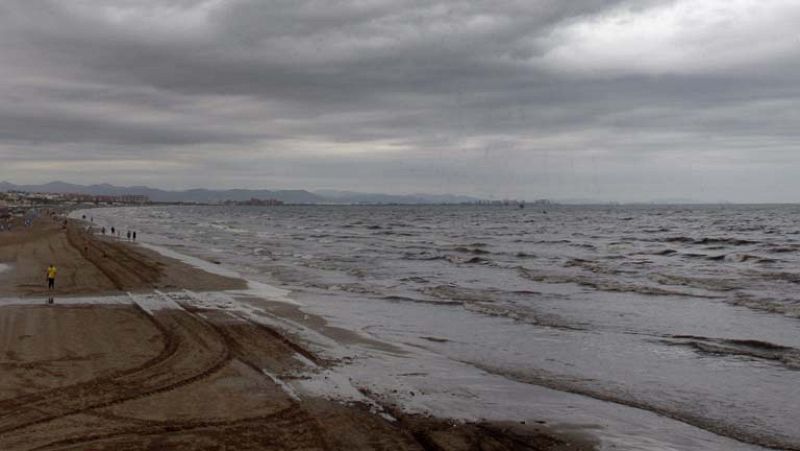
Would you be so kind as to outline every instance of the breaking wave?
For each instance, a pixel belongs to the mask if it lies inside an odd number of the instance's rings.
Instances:
[[[592,288],[601,291],[625,293],[635,293],[644,295],[663,296],[676,296],[706,298],[714,298],[719,297],[712,294],[673,290],[650,285],[639,284],[632,282],[626,282],[614,279],[594,279],[583,275],[575,274],[568,274],[547,273],[536,271],[522,267],[518,267],[518,271],[521,276],[527,279],[539,282],[550,283],[570,283]]]
[[[697,239],[684,236],[677,236],[665,238],[661,241],[672,243],[681,243],[697,245],[722,245],[739,246],[756,244],[759,242],[746,239],[732,238],[728,238],[708,237]]]
[[[706,354],[729,356],[739,356],[767,360],[777,362],[790,369],[796,370],[800,369],[800,350],[790,347],[757,340],[712,338],[688,335],[675,335],[667,339],[663,340],[666,344],[693,347],[696,351]]]

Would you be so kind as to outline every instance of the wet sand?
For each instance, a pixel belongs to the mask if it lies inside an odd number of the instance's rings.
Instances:
[[[30,228],[0,233],[0,262],[10,267],[0,274],[0,438],[0,450],[57,449],[96,450],[169,449],[470,450],[582,450],[595,448],[591,439],[538,425],[473,423],[465,424],[386,410],[379,415],[366,405],[344,404],[294,391],[290,381],[330,364],[277,330],[251,322],[233,312],[202,309],[172,301],[165,293],[182,290],[209,291],[245,288],[245,281],[214,275],[119,240],[87,234],[78,222],[64,229],[56,220],[40,219]],[[49,304],[44,271],[51,262],[59,268],[53,304]],[[341,340],[356,339],[341,331]],[[82,302],[90,296],[93,304]]]

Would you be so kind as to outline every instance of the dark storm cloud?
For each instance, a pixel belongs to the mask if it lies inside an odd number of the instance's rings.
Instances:
[[[35,115],[24,115],[0,111],[0,134],[6,142],[49,143],[77,143],[88,142],[104,144],[134,144],[146,146],[153,145],[186,145],[210,143],[228,143],[232,144],[253,143],[265,136],[246,136],[242,134],[208,131],[201,129],[177,129],[168,125],[152,124],[136,124],[98,118],[76,118],[61,114],[51,116]]]
[[[60,178],[58,162],[84,161],[107,172],[84,174],[74,181],[98,181],[112,173],[132,183],[158,172],[165,186],[203,185],[324,187],[381,189],[389,179],[395,191],[423,189],[534,197],[606,196],[622,199],[680,194],[669,180],[682,180],[684,189],[697,193],[712,186],[716,198],[767,199],[777,193],[732,190],[723,174],[750,170],[751,185],[757,188],[773,165],[795,164],[791,149],[798,136],[798,85],[793,76],[798,54],[794,28],[800,9],[791,2],[674,1],[416,1],[360,0],[333,2],[314,0],[79,1],[13,0],[0,3],[0,51],[4,72],[0,85],[0,155],[6,162],[0,176],[13,179]],[[133,164],[122,173],[114,162],[121,159],[149,168],[138,175]],[[45,169],[40,165],[43,158],[54,162]]]

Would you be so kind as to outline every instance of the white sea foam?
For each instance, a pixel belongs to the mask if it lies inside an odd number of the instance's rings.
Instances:
[[[62,305],[129,305],[133,303],[128,296],[108,296],[60,297],[57,293],[52,296],[55,304]],[[48,303],[50,296],[48,293],[42,293],[40,297],[26,297],[22,298],[8,297],[0,298],[0,306],[10,306],[19,305],[23,306],[32,305],[39,305],[44,303]]]
[[[160,310],[179,310],[183,308],[168,296],[157,290],[152,293],[128,293],[128,295],[133,302],[151,315]]]
[[[288,384],[274,375],[266,369],[261,369],[262,373],[266,376],[282,389],[288,396],[296,401],[300,401],[300,399],[293,387]]]
[[[213,263],[169,249],[163,246],[156,245],[145,243],[140,243],[141,246],[156,252],[162,255],[188,264],[209,273],[232,278],[243,279],[247,282],[248,288],[243,290],[229,290],[230,292],[235,293],[256,296],[275,301],[297,305],[298,303],[289,297],[290,292],[259,281],[249,280],[245,279],[239,272],[229,269],[222,265]]]

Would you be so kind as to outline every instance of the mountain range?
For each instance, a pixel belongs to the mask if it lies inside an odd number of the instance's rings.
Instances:
[[[14,191],[81,194],[118,196],[123,195],[143,195],[155,202],[218,203],[226,201],[243,201],[251,199],[274,199],[293,204],[436,204],[474,202],[480,199],[467,196],[418,194],[408,195],[399,195],[346,191],[322,190],[313,192],[305,190],[232,189],[228,190],[193,189],[177,191],[165,190],[143,186],[120,187],[109,184],[80,185],[57,181],[39,185],[18,185],[0,181],[0,192]]]

